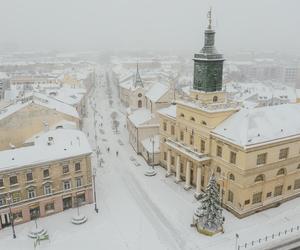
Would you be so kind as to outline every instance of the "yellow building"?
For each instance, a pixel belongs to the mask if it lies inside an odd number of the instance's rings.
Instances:
[[[11,150],[0,151],[1,164],[0,169],[0,229],[10,225],[11,221],[9,209],[10,203],[15,224],[17,224],[29,221],[36,216],[42,217],[68,209],[79,204],[81,205],[93,202],[91,162],[90,156],[92,152],[86,137],[80,130],[57,129],[45,133],[35,140],[34,145]]]
[[[21,99],[17,102],[5,107],[0,110],[0,150],[10,149],[12,147],[19,147],[23,145],[26,140],[36,134],[46,130],[50,127],[62,121],[67,121],[75,123],[79,127],[80,118],[75,108],[62,102],[50,98],[45,95],[37,93],[34,93]]]
[[[229,101],[226,92],[222,91],[222,68],[224,59],[216,50],[214,46],[214,32],[211,28],[211,19],[208,28],[205,32],[205,44],[201,52],[194,55],[194,82],[189,98],[178,101],[176,105],[172,105],[159,111],[160,125],[160,146],[161,154],[160,159],[161,165],[167,169],[167,177],[174,174],[176,182],[184,181],[186,191],[195,185],[195,193],[196,199],[207,185],[208,180],[212,173],[216,174],[223,206],[238,217],[243,217],[261,210],[278,205],[282,202],[300,195],[300,118],[300,104],[287,104],[248,109],[241,109],[241,104]]]

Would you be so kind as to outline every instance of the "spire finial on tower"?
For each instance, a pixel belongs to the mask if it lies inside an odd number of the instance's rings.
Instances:
[[[208,29],[212,29],[212,7],[210,7],[209,12],[208,10],[207,17],[209,22],[208,25]]]
[[[139,64],[137,61],[137,69],[135,79],[135,84],[134,82],[135,87],[139,86],[143,87],[143,83],[139,72]]]

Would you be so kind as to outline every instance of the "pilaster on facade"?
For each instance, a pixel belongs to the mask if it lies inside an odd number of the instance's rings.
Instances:
[[[167,170],[166,177],[169,177],[171,174],[171,150],[168,150],[167,153]]]

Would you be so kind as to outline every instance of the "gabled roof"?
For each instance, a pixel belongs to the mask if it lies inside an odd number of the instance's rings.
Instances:
[[[269,106],[257,108],[243,109],[229,117],[212,131],[213,134],[231,142],[244,148],[251,147],[268,142],[282,140],[296,136],[300,136],[300,104],[283,104],[276,106]]]
[[[151,113],[150,110],[143,108],[139,108],[141,109],[138,109],[128,116],[128,118],[135,126],[139,126],[142,125],[147,122],[152,120],[154,118],[154,114]]]
[[[50,98],[43,94],[34,92],[35,93],[26,94],[25,97],[14,103],[0,110],[0,120],[5,118],[12,114],[33,103],[51,109],[53,109],[59,112],[79,119],[79,116],[77,110],[73,107],[69,105],[51,98]]]
[[[158,82],[154,84],[153,84],[149,90],[149,91],[144,95],[151,100],[151,101],[156,102],[168,92],[169,88],[170,87],[166,85]]]

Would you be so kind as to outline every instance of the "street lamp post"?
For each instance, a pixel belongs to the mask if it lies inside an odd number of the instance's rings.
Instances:
[[[13,235],[14,240],[16,237],[14,225],[14,220],[11,208],[11,197],[8,197],[7,200],[9,208],[9,215],[11,223]]]
[[[96,168],[94,168],[93,171],[93,177],[94,191],[94,198],[95,208],[94,208],[96,213],[100,212],[99,211],[99,209],[97,207],[96,191],[96,183],[95,181],[96,177],[95,179],[96,175]]]
[[[145,173],[146,176],[152,176],[156,175],[156,172],[154,168],[154,143],[155,145],[154,135],[151,139],[150,137],[150,140],[152,144],[152,157],[151,166],[149,166],[149,168]]]

